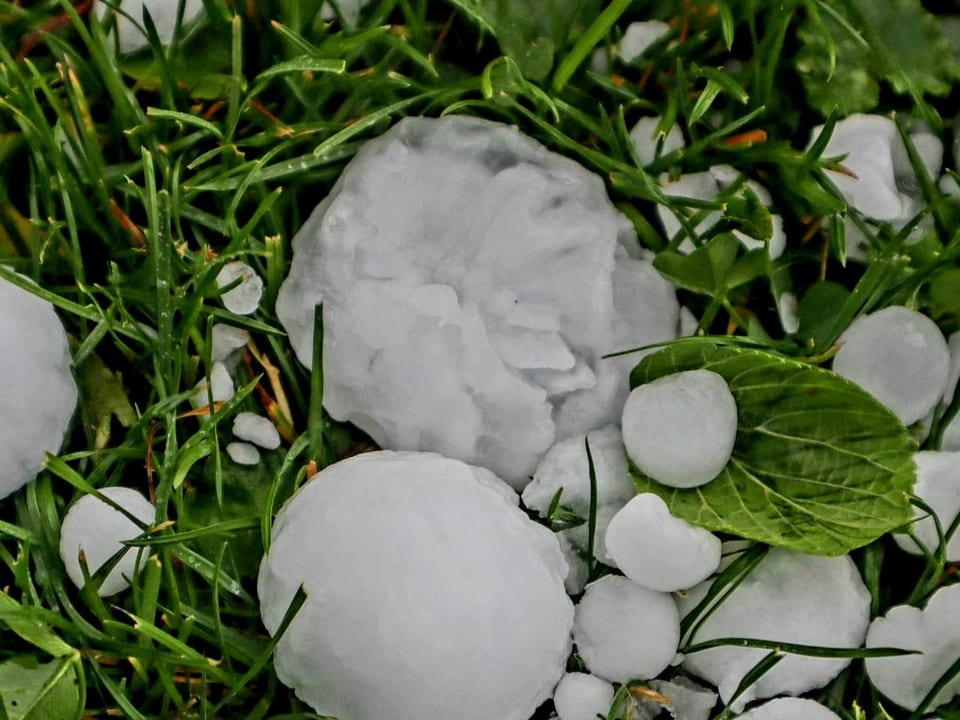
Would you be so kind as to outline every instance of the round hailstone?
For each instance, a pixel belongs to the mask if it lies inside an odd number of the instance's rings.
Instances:
[[[522,498],[526,507],[536,510],[542,516],[546,516],[555,495],[562,488],[560,504],[585,518],[589,515],[591,493],[588,461],[585,440],[589,441],[590,452],[593,460],[597,485],[598,505],[612,504],[620,507],[637,493],[629,474],[627,458],[619,428],[612,425],[564,440],[552,446],[539,464],[532,480],[523,491]]]
[[[657,131],[661,118],[657,116],[648,116],[640,119],[630,131],[630,137],[634,146],[640,165],[645,166],[650,164],[660,157],[685,147],[682,131],[676,123],[672,124],[670,129],[662,138],[662,145],[658,154],[657,147],[661,136]]]
[[[141,27],[144,10],[149,12],[157,31],[161,44],[167,45],[172,41],[177,22],[179,0],[116,0],[109,5],[99,0],[94,4],[94,12],[99,19],[103,18],[112,5],[118,5],[128,17],[120,13],[116,13],[116,26],[120,52],[124,55],[147,47],[147,39]],[[202,0],[185,0],[182,21],[183,26],[190,23],[202,13],[204,6]]]
[[[239,283],[221,295],[221,299],[226,309],[231,312],[238,315],[251,315],[258,309],[263,290],[263,281],[251,267],[243,262],[233,261],[226,264],[217,275],[216,281],[219,288],[225,288],[239,281]]]
[[[355,423],[383,448],[428,450],[488,468],[521,489],[552,444],[616,421],[628,392],[634,357],[601,360],[604,354],[675,338],[678,308],[674,290],[641,255],[633,228],[611,203],[600,178],[506,125],[461,115],[438,119],[404,118],[384,135],[366,143],[293,240],[294,260],[278,299],[277,312],[302,363],[311,365],[315,305],[323,300],[325,407],[334,418]]]
[[[236,351],[244,347],[249,340],[249,333],[245,330],[217,322],[212,328],[211,347],[211,359],[215,362],[224,362]]]
[[[573,630],[574,639],[579,653],[590,672],[612,682],[625,683],[633,679],[654,678],[670,665],[675,658],[680,638],[679,618],[676,605],[671,596],[644,588],[624,577],[611,575],[589,584],[583,597],[577,607]]]
[[[636,388],[631,392],[623,409],[622,423],[624,443],[630,458],[643,473],[663,484],[679,488],[690,488],[705,484],[716,477],[724,468],[732,453],[737,429],[737,406],[723,376],[707,370],[693,370],[668,375]]]
[[[260,454],[256,446],[245,442],[231,442],[226,447],[226,451],[231,460],[237,464],[250,466],[258,464],[261,458]]]
[[[630,579],[647,588],[664,592],[671,592],[692,587],[703,581],[718,569],[721,557],[721,541],[709,531],[691,525],[671,515],[664,501],[653,493],[644,493],[633,498],[611,519],[605,534],[605,549],[615,565]]]
[[[907,426],[926,416],[942,397],[950,369],[950,356],[946,341],[935,323],[919,312],[900,306],[892,306],[860,318],[853,323],[840,338],[842,344],[833,361],[834,371],[859,385],[887,407]]]
[[[955,584],[936,590],[923,610],[905,605],[893,607],[885,616],[875,619],[870,626],[866,639],[866,648],[889,647],[920,651],[921,654],[867,659],[865,663],[868,676],[875,687],[893,702],[909,710],[915,710],[937,682],[960,657],[960,626],[956,621],[960,611],[960,585]],[[960,675],[952,679],[936,696],[928,711],[949,701],[960,692]]]
[[[603,679],[584,673],[566,673],[556,688],[553,698],[555,709],[560,720],[596,720],[597,715],[606,716],[610,709],[615,693],[613,685]]]
[[[765,703],[739,716],[737,720],[841,720],[838,716],[827,708],[815,701],[807,699],[789,698],[779,698]]]
[[[42,467],[46,452],[58,453],[77,403],[77,389],[70,369],[71,359],[65,330],[50,303],[0,277],[0,347],[5,349],[3,357],[6,381],[0,390],[0,499],[10,495],[31,480]]]
[[[88,570],[91,576],[124,547],[123,542],[141,536],[144,530],[127,516],[94,495],[84,495],[68,510],[62,522],[59,550],[67,575],[79,589],[85,584],[78,554],[83,551]],[[156,512],[152,504],[139,492],[125,487],[100,488],[100,493],[114,502],[147,526],[154,522]],[[114,568],[107,574],[97,593],[104,598],[125,590],[138,567],[138,548],[128,548]]]
[[[384,451],[357,456],[328,467],[303,486],[282,508],[273,526],[272,544],[261,565],[258,586],[263,623],[274,634],[301,584],[307,599],[276,648],[274,658],[278,677],[319,713],[347,720],[389,717],[399,720],[452,717],[462,720],[527,720],[539,704],[549,698],[563,672],[569,652],[573,607],[563,588],[566,566],[554,535],[529,519],[517,506],[517,495],[489,472],[432,454]]]
[[[276,428],[269,418],[250,412],[241,412],[235,417],[232,429],[233,435],[241,440],[247,441],[265,449],[277,449],[281,443],[281,438]]]
[[[751,573],[723,599],[698,630],[693,642],[703,642],[717,638],[744,637],[836,648],[856,648],[862,645],[870,619],[870,595],[850,557],[819,557],[773,548]],[[826,685],[850,663],[850,659],[834,659],[787,655],[785,659],[764,675],[736,700],[736,710],[754,699],[783,695],[798,695]],[[728,703],[744,676],[767,654],[765,649],[721,647],[685,655],[684,668],[718,687],[722,699]],[[681,615],[689,613],[704,599],[712,583],[706,582],[678,597]]]
[[[934,510],[945,533],[960,513],[960,452],[947,452],[925,451],[916,454],[917,480],[913,493]],[[917,506],[914,510],[917,522],[911,527],[915,536],[930,553],[935,552],[939,542],[935,520]],[[916,555],[922,555],[923,551],[909,534],[903,533],[894,534],[894,539],[903,550]],[[947,542],[946,557],[948,562],[960,562],[960,532],[955,532]]]

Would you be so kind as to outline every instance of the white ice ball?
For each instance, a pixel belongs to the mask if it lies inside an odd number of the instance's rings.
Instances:
[[[679,616],[675,602],[670,595],[645,588],[624,577],[609,575],[588,585],[585,593],[577,607],[573,630],[574,640],[580,654],[591,673],[612,682],[624,683],[633,679],[647,679],[656,677],[674,661],[680,638]]]
[[[671,374],[635,388],[630,394],[623,409],[622,424],[623,440],[630,458],[643,473],[663,484],[679,488],[695,487],[711,481],[722,471],[732,454],[737,428],[737,409],[735,401],[724,378],[709,370],[693,370]]]
[[[79,588],[83,587],[84,580],[78,554],[82,551],[91,576],[124,547],[123,542],[142,536],[143,529],[124,514],[94,495],[84,495],[67,512],[61,525],[60,554],[69,578]],[[146,525],[153,524],[156,512],[154,506],[138,491],[124,487],[100,488],[100,493],[114,502]],[[128,548],[114,568],[107,574],[99,588],[99,595],[105,597],[113,595],[127,588],[137,568],[139,554],[137,548]]]
[[[238,315],[250,315],[257,311],[263,292],[263,281],[252,267],[242,262],[235,261],[226,263],[217,275],[216,281],[219,288],[231,288],[222,293],[221,299],[226,309],[231,312]]]
[[[946,340],[935,323],[919,312],[900,306],[893,306],[858,318],[840,338],[842,345],[833,360],[833,370],[860,386],[892,411],[907,426],[925,417],[939,401],[947,384],[950,367],[950,356]]]
[[[739,716],[738,720],[841,720],[838,716],[827,708],[814,700],[794,698],[779,698],[767,702]]]
[[[593,675],[582,673],[566,673],[555,690],[553,700],[559,720],[596,720],[597,715],[606,716],[612,704],[615,692],[612,684]]]
[[[284,506],[274,522],[271,546],[261,565],[258,588],[264,625],[274,634],[301,584],[308,598],[276,647],[274,658],[278,677],[320,714],[344,720],[454,718],[461,720],[528,720],[538,705],[549,698],[563,672],[569,652],[573,607],[562,586],[567,569],[555,536],[519,510],[516,493],[487,471],[432,454],[384,451],[357,456],[328,467],[303,486]]]
[[[960,512],[960,452],[925,451],[916,454],[917,480],[913,493],[932,508],[940,522],[942,530],[945,534]],[[938,548],[939,538],[934,519],[922,508],[914,507],[914,515],[918,519],[911,529],[924,548],[933,553]],[[920,556],[924,552],[909,534],[897,533],[894,538],[898,545],[906,551]],[[960,562],[960,532],[955,532],[948,541],[946,549],[947,562]]]

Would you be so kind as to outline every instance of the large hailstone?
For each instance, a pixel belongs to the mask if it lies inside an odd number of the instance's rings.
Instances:
[[[789,698],[779,698],[765,703],[739,716],[737,720],[841,720],[838,716],[820,703],[809,699]]]
[[[562,587],[567,568],[553,533],[529,520],[517,506],[517,495],[488,471],[433,454],[383,451],[354,457],[324,469],[296,493],[280,511],[273,526],[272,544],[261,565],[258,586],[263,623],[274,635],[301,583],[308,598],[277,646],[274,659],[278,677],[319,713],[343,720],[453,718],[464,720],[527,720],[539,704],[549,698],[563,672],[569,651],[573,608]]]
[[[704,642],[716,638],[745,637],[825,647],[854,648],[862,645],[870,619],[870,596],[850,557],[819,557],[773,548],[753,571],[726,597],[700,627],[692,642]],[[736,700],[737,709],[754,699],[783,695],[798,695],[826,685],[850,663],[850,659],[833,659],[788,655],[781,662],[763,676]],[[684,661],[684,669],[716,685],[724,702],[729,702],[742,679],[769,651],[752,648],[721,647],[687,654]],[[712,583],[706,582],[678,597],[681,615],[687,614],[704,599]]]
[[[960,512],[960,452],[947,452],[925,451],[916,454],[917,480],[913,493],[934,510],[945,534]],[[915,506],[914,513],[918,520],[912,527],[913,533],[927,551],[933,553],[938,548],[939,538],[934,519],[923,509]],[[923,551],[911,536],[905,533],[894,534],[894,539],[901,548],[912,554],[922,555]],[[946,557],[948,562],[960,562],[960,532],[955,532],[947,542]]]
[[[904,605],[894,607],[885,616],[874,619],[866,638],[866,648],[891,647],[920,651],[921,654],[866,659],[865,663],[868,676],[875,687],[893,702],[909,710],[915,710],[941,677],[960,657],[960,625],[956,622],[960,611],[960,585],[955,584],[936,590],[923,610]],[[936,696],[928,711],[946,702],[960,693],[960,675],[952,679]]]
[[[597,676],[613,682],[625,683],[631,680],[654,678],[669,666],[675,657],[680,638],[680,625],[676,604],[670,595],[650,590],[634,583],[625,577],[609,575],[588,585],[585,593],[577,607],[573,630],[574,639],[579,653],[590,672]]]
[[[124,549],[123,542],[143,535],[143,528],[126,515],[94,495],[84,495],[68,510],[62,522],[59,550],[67,575],[78,588],[85,586],[79,555],[83,552],[88,571],[91,576],[116,554]],[[100,493],[121,507],[144,525],[150,525],[155,520],[155,508],[139,491],[124,487],[101,488]],[[137,548],[129,547],[98,588],[99,596],[107,597],[126,589],[137,568],[139,554]]]
[[[715,372],[700,369],[670,374],[635,388],[629,395],[622,412],[622,434],[628,456],[643,473],[662,484],[678,488],[690,488],[702,485],[714,479],[725,467],[731,456],[735,441],[738,421],[736,403],[724,378]]]
[[[116,29],[118,37],[119,49],[122,54],[130,53],[147,47],[147,39],[141,28],[144,9],[148,11],[154,23],[161,43],[167,46],[172,40],[177,24],[177,18],[180,0],[115,0],[111,5],[118,5],[130,18],[121,13],[116,13]],[[184,9],[182,19],[182,26],[190,23],[198,17],[204,9],[203,0],[184,0]],[[98,0],[94,5],[94,12],[99,20],[103,18],[111,6]]]
[[[628,375],[636,357],[601,360],[603,354],[675,338],[679,308],[672,287],[638,254],[634,230],[607,198],[601,179],[506,125],[468,117],[450,116],[440,119],[406,118],[381,137],[366,143],[293,240],[294,262],[278,298],[277,312],[302,363],[311,365],[315,303],[323,301],[325,406],[335,419],[353,422],[385,448],[432,451],[487,467],[520,489],[552,443],[615,421],[628,391]]]
[[[950,367],[950,355],[946,341],[935,323],[920,312],[900,306],[891,306],[857,319],[840,338],[841,346],[833,360],[834,371],[859,385],[892,411],[907,426],[928,415],[940,400],[947,384]]]
[[[5,381],[0,391],[0,499],[10,495],[31,480],[42,467],[46,452],[57,453],[61,446],[77,402],[77,389],[70,369],[71,359],[65,330],[50,303],[0,277],[0,347],[4,348]]]

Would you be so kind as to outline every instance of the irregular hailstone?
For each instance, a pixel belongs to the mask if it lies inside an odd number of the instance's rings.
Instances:
[[[685,144],[682,132],[676,123],[672,124],[669,131],[663,136],[662,145],[658,153],[657,148],[660,138],[657,129],[661,118],[657,116],[648,116],[640,119],[629,132],[641,167],[654,162],[659,157],[684,148]]]
[[[590,672],[612,682],[625,683],[633,679],[654,678],[670,665],[675,657],[679,641],[680,627],[676,604],[671,596],[641,587],[624,577],[609,575],[588,585],[585,594],[577,606],[573,630],[574,639],[579,653]]]
[[[671,31],[668,24],[662,21],[652,20],[653,21],[633,22],[627,27],[620,44],[620,55],[624,62],[629,63],[638,58],[650,47]]]
[[[820,703],[809,699],[787,698],[779,698],[765,703],[739,716],[737,720],[841,720],[838,716]]]
[[[269,418],[250,412],[241,412],[235,417],[232,428],[233,435],[239,439],[247,441],[265,449],[275,449],[279,447],[281,442],[280,436],[276,428]]]
[[[232,354],[246,345],[249,340],[249,333],[245,330],[217,322],[212,328],[211,345],[211,358],[213,362],[225,362]]]
[[[623,438],[629,457],[643,473],[663,484],[679,488],[692,488],[707,483],[721,472],[732,454],[737,428],[737,406],[723,376],[708,370],[692,370],[664,376],[634,389],[624,405],[622,418]]]
[[[866,641],[866,648],[890,647],[919,651],[923,654],[867,659],[865,663],[868,676],[875,687],[893,702],[909,710],[915,710],[934,685],[960,656],[960,626],[956,621],[960,611],[960,585],[955,584],[936,590],[923,610],[904,605],[894,607],[885,616],[875,619],[870,626]],[[928,711],[947,702],[960,693],[960,675],[952,679],[936,696]]]
[[[907,426],[929,414],[942,397],[950,369],[950,356],[946,341],[935,323],[919,312],[900,306],[892,306],[857,319],[841,336],[841,346],[833,360],[833,370],[862,387],[893,412]]]
[[[337,0],[337,4],[340,14],[347,28],[354,29],[357,25],[362,8],[368,4],[369,0]],[[324,2],[321,7],[321,17],[326,21],[331,21],[338,16],[330,2]]]
[[[836,648],[856,648],[862,645],[870,619],[870,595],[850,557],[819,557],[773,548],[753,571],[726,597],[700,627],[693,642],[702,642],[719,638],[744,637]],[[826,685],[850,663],[850,659],[832,659],[787,655],[785,659],[764,675],[736,700],[737,710],[752,700],[780,695],[798,695]],[[722,699],[728,703],[744,676],[767,654],[766,649],[719,647],[686,655],[683,665],[685,669],[717,686]],[[711,582],[706,582],[678,597],[681,615],[686,615],[703,600],[710,588]]]
[[[172,41],[177,22],[179,0],[115,0],[114,5],[118,5],[129,18],[120,13],[116,13],[116,29],[118,36],[120,53],[127,54],[147,47],[147,39],[141,28],[144,9],[148,11],[154,23],[161,43],[165,46]],[[202,13],[204,6],[202,0],[185,0],[182,21],[182,27],[192,22]],[[94,11],[99,20],[103,18],[111,6],[98,0],[94,6]]]
[[[718,569],[721,558],[721,541],[709,531],[691,525],[671,515],[665,502],[656,494],[644,493],[633,498],[610,520],[605,537],[605,549],[616,567],[636,583],[653,590],[671,592],[692,587],[703,581]]]
[[[323,300],[325,407],[334,418],[355,423],[383,447],[398,449],[427,449],[489,468],[520,489],[550,445],[616,420],[628,391],[628,376],[636,357],[601,360],[602,355],[674,338],[679,308],[672,287],[639,254],[634,230],[607,198],[601,179],[506,125],[460,115],[441,119],[405,118],[380,138],[367,142],[294,239],[294,262],[278,298],[277,312],[302,363],[311,364],[314,305]]]
[[[718,698],[717,694],[682,676],[676,676],[672,681],[654,680],[648,683],[649,688],[663,696],[670,703],[655,702],[651,700],[640,700],[632,720],[655,720],[661,717],[664,709],[674,720],[708,720]]]
[[[569,652],[573,608],[562,587],[567,568],[553,533],[528,519],[517,505],[517,495],[490,472],[433,454],[383,451],[356,456],[326,468],[305,485],[283,506],[274,523],[271,546],[261,565],[258,587],[263,623],[274,635],[301,583],[308,597],[274,651],[277,675],[319,714],[350,720],[388,717],[400,720],[453,717],[463,720],[527,720],[541,702],[549,698],[563,672]]]
[[[620,430],[614,424],[561,441],[550,448],[537,467],[533,479],[523,490],[522,498],[526,507],[536,510],[542,516],[546,516],[555,494],[562,488],[560,504],[585,518],[589,515],[591,493],[588,461],[585,440],[589,440],[590,452],[593,459],[597,484],[598,505],[616,505],[620,507],[637,493],[630,478],[627,459]]]
[[[567,673],[561,679],[554,692],[553,701],[559,720],[596,720],[598,715],[607,716],[616,693],[612,684],[598,677],[583,673]]]
[[[947,452],[925,451],[916,454],[917,480],[913,493],[934,510],[945,534],[960,512],[960,452]],[[920,518],[912,527],[913,532],[928,552],[935,552],[939,542],[934,519],[917,506],[914,510],[915,517]],[[903,550],[916,555],[923,555],[922,550],[907,533],[894,534],[894,539]],[[946,558],[948,562],[960,562],[960,532],[955,532],[947,543]]]
[[[231,442],[226,447],[226,451],[231,460],[238,465],[245,465],[250,466],[258,464],[261,458],[260,454],[256,446],[245,442]]]
[[[253,268],[243,262],[233,261],[226,264],[217,275],[216,280],[219,289],[239,283],[221,295],[221,300],[228,311],[238,315],[251,315],[257,310],[263,291],[263,281]]]
[[[124,548],[123,541],[132,540],[143,534],[143,530],[127,516],[94,495],[84,495],[68,510],[62,522],[59,550],[67,575],[79,589],[85,584],[78,554],[83,551],[89,574],[93,575],[118,552]],[[126,487],[109,487],[100,489],[100,493],[119,505],[145,525],[150,525],[155,519],[155,508],[141,493]],[[130,547],[100,584],[98,594],[103,597],[111,596],[127,588],[138,564],[138,549]]]
[[[0,346],[6,350],[3,356],[6,381],[0,389],[0,499],[10,495],[31,480],[42,467],[46,452],[58,453],[77,403],[77,389],[70,369],[71,361],[66,332],[50,303],[0,277]]]
[[[234,384],[229,372],[223,362],[214,362],[210,373],[209,388],[214,403],[226,402],[234,396],[235,392]],[[196,392],[192,398],[193,404],[197,407],[204,407],[208,405],[208,380],[205,376],[195,386]]]

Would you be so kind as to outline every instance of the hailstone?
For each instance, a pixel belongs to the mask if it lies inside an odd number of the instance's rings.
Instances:
[[[147,38],[140,28],[144,10],[148,11],[155,25],[160,42],[164,45],[171,43],[177,24],[177,18],[180,0],[116,0],[112,5],[118,5],[129,18],[120,13],[116,13],[116,24],[120,53],[125,54],[137,51],[147,46]],[[181,22],[185,25],[200,16],[204,8],[203,0],[184,0],[184,8]],[[94,4],[94,12],[101,20],[112,6],[99,0]]]
[[[945,534],[960,512],[960,452],[947,452],[925,451],[916,454],[917,480],[913,493],[932,508],[940,522],[942,530]],[[918,520],[912,527],[913,533],[928,552],[935,552],[940,542],[934,519],[923,509],[916,507],[913,511]],[[946,549],[947,562],[960,562],[960,532],[955,532],[949,539]],[[920,555],[924,552],[907,533],[894,534],[894,539],[901,548],[913,554]]]
[[[555,690],[553,700],[559,720],[596,720],[598,715],[606,716],[612,704],[615,692],[612,684],[600,678],[588,674],[575,672],[565,674]]]
[[[838,716],[827,708],[814,700],[794,698],[779,698],[767,702],[739,716],[737,720],[841,720]]]
[[[567,569],[554,534],[532,521],[519,509],[516,494],[488,471],[428,453],[380,451],[351,458],[324,469],[293,495],[275,518],[270,548],[262,561],[258,582],[263,623],[275,635],[299,586],[307,598],[276,647],[274,661],[278,676],[318,713],[343,720],[453,718],[461,720],[528,720],[538,705],[550,697],[565,669],[574,609],[562,586]]]

